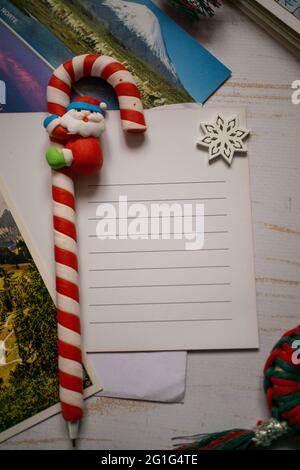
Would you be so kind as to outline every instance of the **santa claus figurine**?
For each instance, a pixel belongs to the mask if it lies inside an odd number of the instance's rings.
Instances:
[[[44,125],[51,137],[52,141],[62,144],[63,148],[50,147],[46,153],[46,158],[49,165],[54,169],[70,168],[70,173],[73,175],[79,174],[88,176],[93,174],[101,169],[103,161],[103,156],[99,140],[101,134],[105,127],[104,122],[104,111],[106,108],[106,104],[94,98],[85,96],[81,96],[69,104],[66,109],[66,113],[60,117],[54,114],[47,117],[44,121]]]

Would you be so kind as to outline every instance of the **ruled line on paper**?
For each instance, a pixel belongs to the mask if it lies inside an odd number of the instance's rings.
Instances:
[[[126,303],[122,303],[100,304],[89,304],[89,307],[95,307],[116,306],[131,306],[138,305],[136,306],[151,305],[173,305],[180,304],[184,305],[189,304],[204,304],[225,303],[232,303],[232,301],[230,300],[216,300],[212,301],[186,301],[164,302],[156,302]]]
[[[125,202],[129,203],[133,203],[156,202],[162,202],[183,201],[190,201],[211,200],[225,200],[228,198],[226,197],[197,197],[195,198],[174,198],[168,199],[170,198],[162,199],[143,199],[129,200],[129,199]],[[112,204],[121,202],[118,200],[103,200],[99,201],[95,200],[97,201],[88,201],[88,204],[101,204],[108,203]]]
[[[115,322],[111,321],[92,321],[88,323],[90,324],[112,324],[141,323],[159,323],[190,322],[203,322],[224,321],[231,321],[234,319],[230,318],[211,318],[209,319],[181,319],[175,320],[177,319],[171,320],[168,319],[164,320],[145,320],[119,321]]]
[[[205,286],[228,286],[232,284],[228,282],[224,282],[222,283],[203,283],[181,284],[165,284],[143,285],[128,285],[106,286],[89,286],[89,289],[105,289],[124,288],[146,288],[159,287],[157,288],[166,287],[184,287]]]
[[[150,217],[139,217],[141,216],[135,217],[118,217],[114,218],[104,217],[98,216],[100,217],[90,217],[86,220],[92,221],[105,219],[106,220],[134,220],[139,219],[137,220],[143,219],[147,219]],[[156,219],[164,219],[166,218],[175,219],[177,218],[182,219],[182,216],[177,216],[171,215],[169,216],[156,216],[154,217],[150,216],[151,220]],[[203,214],[204,217],[226,217],[229,215],[224,213],[225,214],[220,213],[222,214]],[[187,216],[189,218],[196,218],[196,214],[191,215]]]
[[[146,233],[141,233],[137,234],[140,236],[157,235],[180,235],[183,233],[181,232],[150,232]],[[230,232],[227,230],[220,230],[218,231],[212,231],[196,232],[192,232],[184,233],[185,235],[204,234],[225,234]],[[120,234],[119,233],[111,234],[106,234],[105,232],[105,237],[119,236]],[[93,238],[99,238],[97,234],[88,234],[88,237]],[[123,236],[122,233],[121,236]]]
[[[194,184],[199,184],[220,183],[226,183],[226,180],[206,180],[204,181],[195,181],[173,182],[157,182],[135,183],[126,183],[104,184],[89,184],[88,187],[100,187],[98,186],[105,187],[128,186],[140,186],[161,185],[176,185],[189,184],[187,185]]]
[[[229,265],[202,265],[200,266],[181,266],[171,267],[167,266],[159,267],[147,267],[125,268],[102,268],[88,269],[89,272],[108,271],[123,271],[144,270],[161,270],[192,269],[213,268],[228,268],[231,266]]]
[[[173,250],[135,250],[115,251],[97,251],[89,252],[87,253],[92,255],[97,254],[117,254],[136,253],[144,253],[165,252],[180,252],[191,253],[195,254],[194,250],[179,249],[175,249]],[[206,249],[201,249],[202,253],[204,251],[227,251],[230,249],[228,248],[208,248]]]

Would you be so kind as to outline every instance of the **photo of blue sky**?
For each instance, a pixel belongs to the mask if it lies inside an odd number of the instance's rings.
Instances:
[[[6,104],[2,106],[4,111],[9,112],[17,111],[20,112],[27,112],[29,107],[31,111],[46,111],[47,107],[45,91],[49,78],[52,69],[47,65],[15,35],[5,26],[0,23],[0,35],[1,39],[0,46],[0,79],[4,81],[6,85]]]

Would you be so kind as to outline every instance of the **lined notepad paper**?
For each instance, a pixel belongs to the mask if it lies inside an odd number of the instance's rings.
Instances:
[[[146,111],[148,130],[146,135],[124,135],[117,111],[108,112],[106,118],[106,130],[102,138],[104,165],[100,176],[93,179],[80,179],[76,186],[76,191],[80,261],[81,305],[86,351],[145,351],[168,350],[253,348],[258,347],[258,338],[255,297],[248,158],[244,156],[235,158],[230,168],[222,160],[209,165],[206,149],[197,148],[196,143],[200,136],[200,122],[212,122],[220,111],[226,117],[240,116],[240,125],[246,127],[244,112],[239,109],[209,110],[203,109],[155,109]],[[1,165],[1,175],[15,207],[14,216],[23,230],[23,234],[50,291],[54,292],[54,272],[51,212],[51,173],[44,160],[44,155],[49,143],[41,124],[43,120],[42,113],[15,114],[13,126],[8,115],[1,115],[1,142],[5,156]],[[118,210],[119,196],[127,198],[128,209],[134,204],[141,204],[144,211],[156,204],[187,205],[195,211],[197,205],[204,207],[204,225],[197,226],[199,241],[204,236],[204,246],[198,250],[186,250],[186,237],[179,239],[178,226],[171,228],[171,239],[162,239],[163,225],[158,230],[158,239],[151,239],[151,224],[140,223],[140,234],[144,239],[122,239],[122,228],[118,227],[116,239],[98,240],[96,232],[100,220],[99,209],[104,202],[115,208],[117,217],[124,217]]]
[[[144,139],[140,136],[127,136],[126,141],[120,130],[118,115],[110,113],[107,124],[107,137],[103,141],[105,164],[100,177],[88,182],[83,180],[78,184],[78,214],[82,284],[82,303],[86,318],[87,346],[90,351],[191,349],[257,347],[257,335],[248,164],[247,157],[237,157],[230,168],[222,161],[209,165],[206,151],[197,148],[196,141],[200,134],[199,125],[201,121],[213,120],[215,113],[210,110],[153,110],[147,112],[148,132]],[[187,250],[185,232],[181,240],[176,218],[181,218],[175,210],[171,212],[170,239],[162,239],[169,226],[161,221],[168,213],[161,214],[159,230],[150,218],[153,204],[166,204],[174,209],[174,204],[183,207],[189,204],[193,221],[191,232],[186,231],[187,236],[196,233],[200,243],[202,234],[204,241],[203,249]],[[99,216],[99,207],[104,203],[113,206],[116,216],[116,239],[99,239],[96,232],[104,213]],[[142,204],[139,214],[139,239],[124,239],[124,223],[131,224],[130,209],[133,204]],[[195,227],[196,205],[202,205],[204,210],[204,225]],[[106,233],[111,236],[115,225],[109,222]],[[231,116],[241,111],[226,111]],[[106,220],[113,214],[105,212]],[[127,212],[130,220],[124,222]],[[242,111],[241,124],[245,124]],[[153,239],[154,227],[157,239]],[[145,207],[149,215],[144,213]]]

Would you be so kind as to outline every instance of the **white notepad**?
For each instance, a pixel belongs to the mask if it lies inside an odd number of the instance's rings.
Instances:
[[[76,186],[80,259],[81,289],[81,305],[84,321],[85,344],[87,351],[139,351],[250,348],[258,348],[258,335],[256,311],[248,161],[247,157],[236,157],[229,168],[222,160],[209,165],[207,152],[197,147],[196,143],[200,136],[200,122],[214,121],[217,111],[201,109],[163,110],[146,111],[148,130],[145,136],[137,135],[123,136],[118,112],[108,112],[106,119],[106,131],[102,139],[105,163],[100,177],[79,180]],[[23,186],[23,196],[15,201],[30,230],[38,233],[40,252],[46,254],[51,229],[50,173],[42,157],[49,143],[42,127],[42,114],[14,115],[13,129],[9,121],[9,115],[1,116],[1,136],[2,148],[6,149],[5,174],[6,185]],[[199,250],[186,250],[187,238],[171,235],[171,239],[161,239],[162,228],[158,230],[158,239],[151,239],[151,220],[141,222],[140,229],[143,239],[120,239],[119,226],[116,239],[98,239],[95,233],[100,221],[99,206],[105,202],[115,209],[117,217],[122,218],[118,204],[120,196],[127,198],[127,205],[140,204],[150,212],[152,204],[191,204],[194,211],[197,205],[204,205],[204,226],[199,226],[199,242],[204,231],[204,246]],[[53,285],[54,275],[45,267],[54,265],[49,252],[49,259],[40,258],[39,267]],[[222,110],[225,116],[232,117],[239,114],[241,126],[245,127],[245,116],[242,110]],[[30,155],[30,168],[24,168],[21,174],[17,174],[17,160]],[[44,213],[40,215],[38,209],[43,201]],[[37,182],[35,188],[31,188],[33,179]]]

